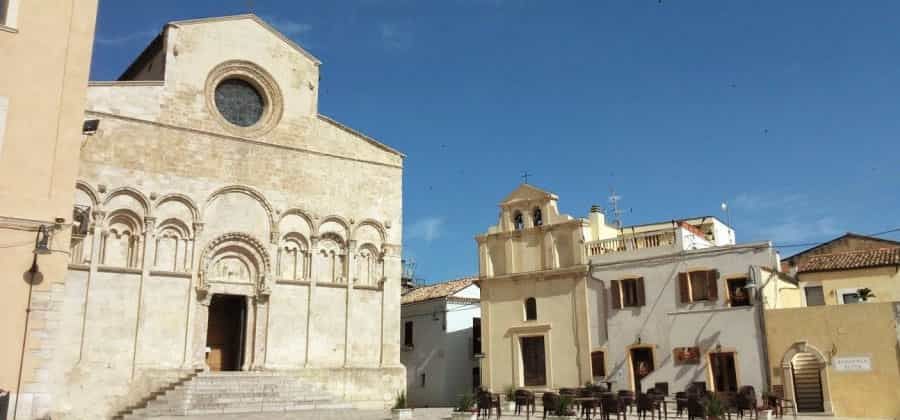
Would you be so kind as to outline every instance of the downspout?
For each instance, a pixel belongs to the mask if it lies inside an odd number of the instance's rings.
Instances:
[[[604,311],[603,315],[604,329],[604,339],[607,345],[609,340],[608,335],[608,313],[606,303],[606,290],[602,280],[594,277],[593,267],[594,267],[592,262],[589,258],[588,263],[588,277],[592,280],[600,282],[603,292],[603,305]]]
[[[756,292],[756,298],[757,304],[755,310],[757,315],[760,328],[762,351],[762,355],[764,366],[763,384],[764,389],[759,392],[766,392],[771,389],[771,371],[768,344],[768,339],[764,313],[764,307],[765,303],[763,297],[763,288],[761,272],[761,268],[757,266],[752,266],[751,270],[752,280],[757,285]]]

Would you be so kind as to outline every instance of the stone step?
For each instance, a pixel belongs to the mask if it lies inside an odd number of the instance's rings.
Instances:
[[[345,409],[352,409],[351,405],[346,403],[317,403],[285,402],[264,402],[266,403],[248,404],[240,403],[214,404],[195,406],[186,408],[182,407],[149,407],[136,410],[129,414],[135,416],[151,417],[158,416],[195,415],[205,414],[226,413],[276,412],[287,411],[328,410]]]

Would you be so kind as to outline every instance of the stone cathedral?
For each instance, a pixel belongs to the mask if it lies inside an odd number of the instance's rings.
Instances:
[[[30,384],[48,394],[49,411],[73,418],[107,417],[185,373],[199,370],[278,372],[305,380],[358,407],[387,407],[405,383],[399,344],[403,154],[318,112],[319,60],[252,14],[229,17],[170,22],[116,81],[90,83],[85,118],[101,120],[97,134],[85,137],[81,150],[69,271],[64,283],[55,289],[56,345],[45,350],[44,383]]]

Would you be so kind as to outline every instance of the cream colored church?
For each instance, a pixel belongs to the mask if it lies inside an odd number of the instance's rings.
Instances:
[[[403,154],[318,112],[320,61],[254,15],[231,17],[170,22],[115,82],[91,82],[87,92],[86,119],[100,119],[100,130],[83,141],[75,201],[70,266],[64,282],[54,289],[52,320],[57,326],[55,342],[43,351],[31,390],[37,395],[32,413],[52,412],[79,419],[112,415],[181,375],[194,370],[279,372],[314,384],[357,407],[386,407],[404,385],[405,372],[399,360],[400,260]]]

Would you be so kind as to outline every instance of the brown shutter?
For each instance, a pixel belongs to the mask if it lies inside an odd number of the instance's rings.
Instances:
[[[718,270],[712,270],[705,273],[708,287],[708,297],[710,301],[716,301],[718,298]]]
[[[635,279],[636,283],[637,306],[645,306],[646,302],[644,282],[644,278],[642,277]]]
[[[612,308],[615,309],[621,309],[621,296],[620,281],[616,280],[610,281]]]
[[[689,282],[688,277],[688,273],[684,272],[680,272],[678,275],[678,279],[681,303],[690,303],[691,299],[690,298]]]

